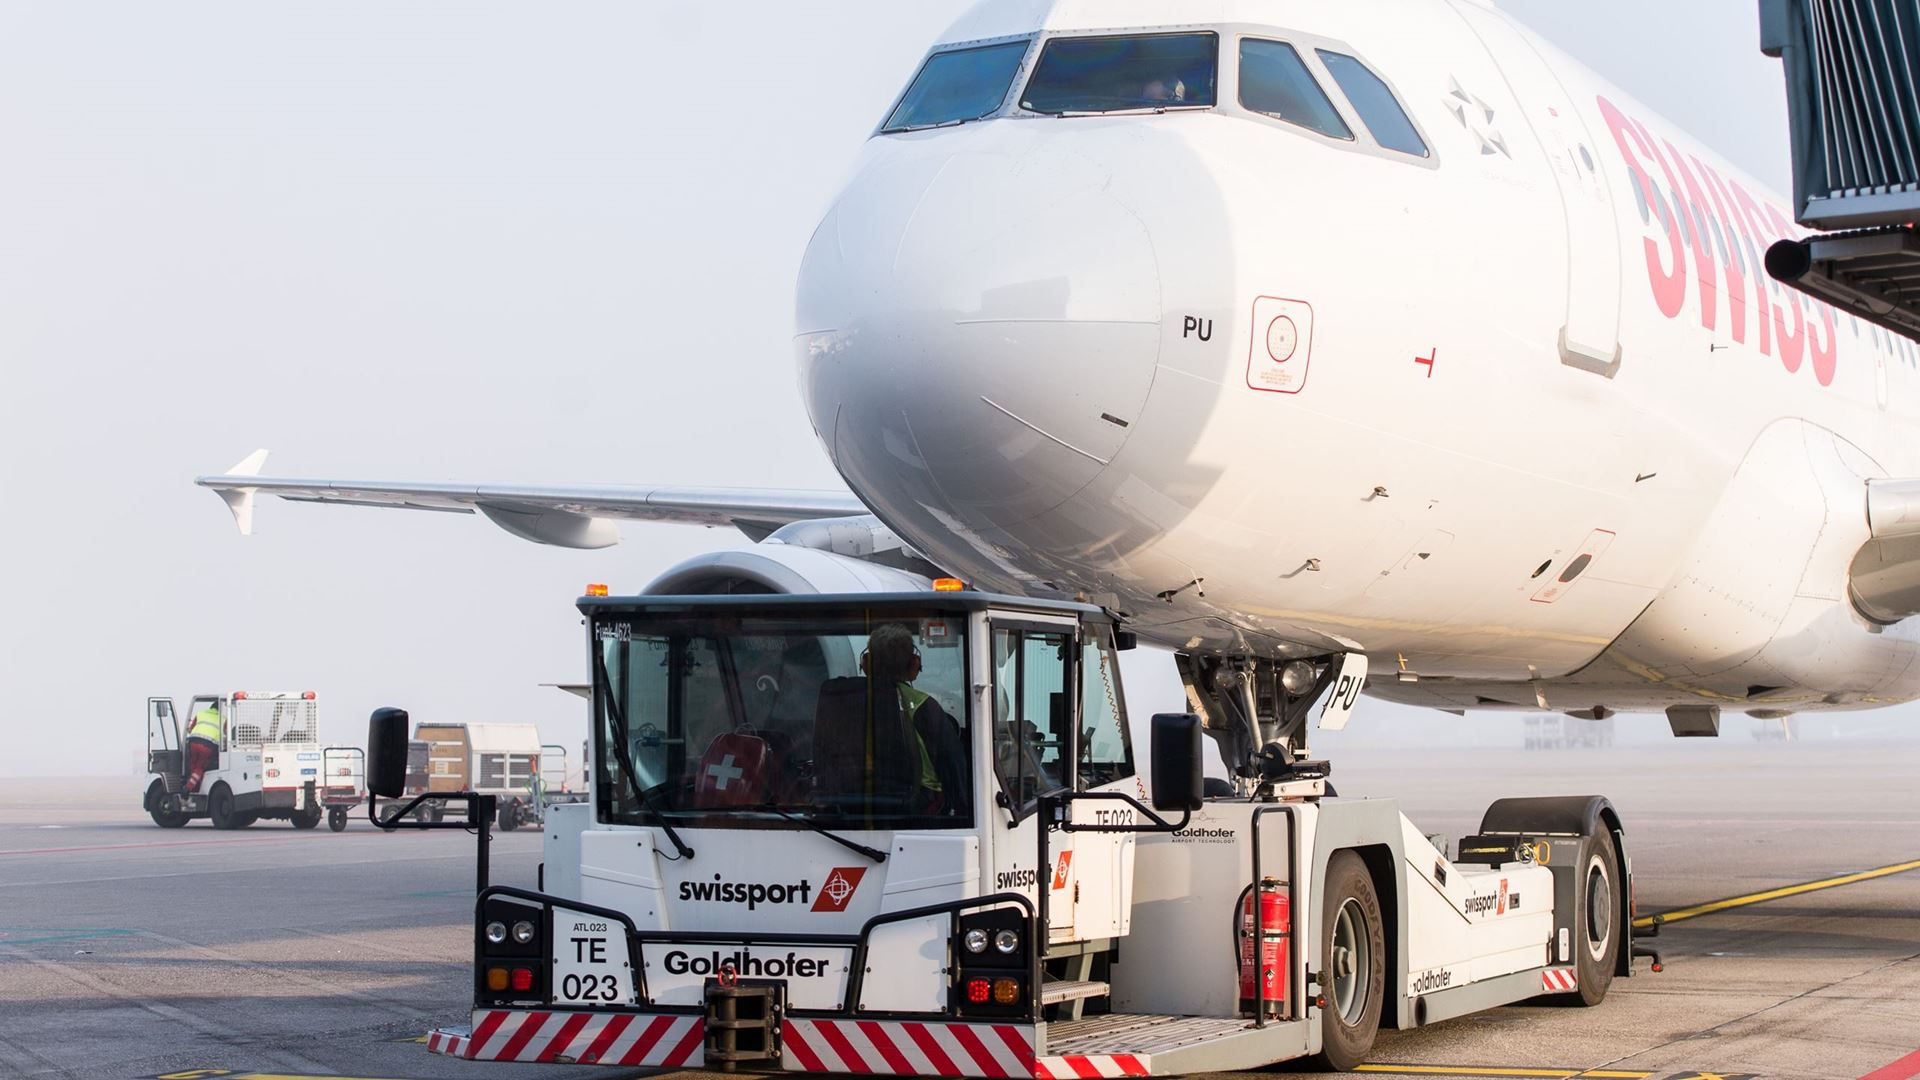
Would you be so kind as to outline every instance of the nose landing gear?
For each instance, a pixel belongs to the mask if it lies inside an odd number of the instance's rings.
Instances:
[[[1189,701],[1202,718],[1203,732],[1214,740],[1240,797],[1270,794],[1276,785],[1325,781],[1332,768],[1325,760],[1311,760],[1307,741],[1308,719],[1314,705],[1329,692],[1328,713],[1339,704],[1341,723],[1358,696],[1364,670],[1351,671],[1345,655],[1286,661],[1252,657],[1210,657],[1177,653],[1176,662],[1188,691]],[[1317,786],[1301,794],[1332,794],[1330,787]]]

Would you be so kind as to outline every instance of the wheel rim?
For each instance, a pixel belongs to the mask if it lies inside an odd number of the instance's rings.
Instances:
[[[1342,905],[1335,918],[1332,946],[1332,972],[1333,1008],[1344,1023],[1350,1026],[1359,1024],[1364,1018],[1370,984],[1373,958],[1364,910],[1356,898],[1348,898]]]
[[[1596,854],[1589,862],[1586,886],[1587,947],[1590,955],[1595,961],[1604,960],[1610,942],[1613,907],[1610,877],[1604,860]]]

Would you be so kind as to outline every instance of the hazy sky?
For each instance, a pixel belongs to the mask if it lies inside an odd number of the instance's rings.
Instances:
[[[589,580],[635,591],[673,560],[743,539],[727,531],[634,525],[611,551],[571,552],[517,541],[475,517],[260,503],[255,537],[241,539],[217,499],[189,482],[268,446],[270,473],[338,477],[837,487],[799,406],[789,345],[794,275],[806,240],[873,124],[960,3],[815,3],[24,3],[0,5],[0,499],[8,526],[0,531],[0,686],[11,733],[0,774],[120,773],[144,753],[143,698],[236,688],[317,690],[329,735],[360,743],[369,708],[396,703],[434,721],[539,721],[549,738],[577,746],[585,727],[576,701],[536,684],[578,679],[585,646],[571,602]],[[1508,0],[1508,9],[1777,188],[1787,185],[1779,66],[1758,54],[1754,0],[1618,0],[1604,5]],[[1436,739],[1468,722],[1428,713]],[[1370,702],[1355,725],[1394,710]]]

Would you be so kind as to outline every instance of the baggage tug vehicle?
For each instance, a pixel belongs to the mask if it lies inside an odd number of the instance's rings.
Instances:
[[[1324,726],[1365,672],[1278,664],[1241,672],[1235,694],[1189,684],[1188,711],[1154,715],[1143,761],[1131,741],[1114,653],[1132,641],[1109,612],[1093,605],[973,592],[943,579],[930,592],[584,597],[592,682],[591,800],[554,809],[547,822],[540,890],[483,886],[476,903],[474,995],[470,1024],[432,1032],[430,1050],[469,1059],[980,1077],[1160,1075],[1248,1068],[1311,1055],[1340,1070],[1363,1061],[1380,1027],[1412,1027],[1548,994],[1595,1004],[1632,963],[1629,867],[1618,813],[1601,797],[1500,799],[1453,859],[1386,799],[1334,797],[1326,763],[1304,759],[1307,709],[1325,696]],[[369,774],[376,794],[399,795],[404,783],[407,715],[383,709],[370,725]],[[1202,777],[1205,738],[1216,742],[1228,779]]]

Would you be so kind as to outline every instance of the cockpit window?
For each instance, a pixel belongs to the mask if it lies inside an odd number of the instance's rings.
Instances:
[[[1353,133],[1293,46],[1279,41],[1248,38],[1240,42],[1239,103],[1248,110],[1267,114],[1333,138],[1352,140]]]
[[[1034,112],[1060,114],[1212,107],[1216,99],[1217,34],[1199,33],[1054,38],[1046,44],[1021,99],[1021,107]]]
[[[1030,43],[1023,40],[940,52],[930,55],[881,129],[890,132],[980,119],[999,109]]]
[[[1420,157],[1428,157],[1428,148],[1390,89],[1381,78],[1354,56],[1318,49],[1319,57],[1347,97],[1375,139],[1382,147]]]

